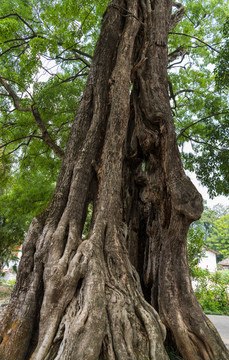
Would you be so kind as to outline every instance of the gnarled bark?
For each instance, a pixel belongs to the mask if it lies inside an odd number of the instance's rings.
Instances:
[[[1,330],[0,359],[6,360],[109,359],[169,359],[165,349],[166,328],[170,331],[178,348],[184,359],[222,360],[227,358],[228,353],[214,327],[204,315],[191,289],[186,253],[186,235],[191,222],[200,217],[202,210],[202,198],[184,173],[177,147],[167,88],[167,39],[171,18],[171,2],[167,0],[113,0],[109,5],[103,19],[101,34],[96,48],[87,83],[71,133],[53,199],[44,213],[33,220],[23,247],[23,254],[16,283],[9,306],[2,322]],[[93,202],[93,216],[88,239],[82,239],[82,233],[89,202]]]

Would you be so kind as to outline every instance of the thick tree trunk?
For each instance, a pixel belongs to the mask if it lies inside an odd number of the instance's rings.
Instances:
[[[167,89],[167,40],[172,8],[170,0],[113,0],[109,5],[103,19],[101,34],[97,44],[88,80],[71,133],[53,199],[44,213],[33,220],[23,247],[23,254],[16,283],[9,306],[1,324],[0,360],[99,359],[168,359],[164,344],[167,328],[184,359],[222,360],[228,358],[228,353],[215,329],[203,313],[193,293],[190,282],[186,252],[186,235],[191,222],[200,217],[202,210],[202,199],[188,178],[184,174],[176,142]],[[93,202],[93,216],[88,237],[83,240],[82,233],[88,205]]]

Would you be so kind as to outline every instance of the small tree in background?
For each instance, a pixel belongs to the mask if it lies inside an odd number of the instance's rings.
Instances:
[[[188,233],[187,240],[188,261],[191,275],[195,277],[196,272],[196,268],[201,259],[204,255],[205,251],[203,247],[205,244],[205,234],[203,228],[200,226],[191,226]]]
[[[225,258],[229,257],[229,214],[226,215],[221,217],[213,222],[212,227],[212,231],[206,241],[207,245],[213,249],[220,253],[219,260],[225,259]]]

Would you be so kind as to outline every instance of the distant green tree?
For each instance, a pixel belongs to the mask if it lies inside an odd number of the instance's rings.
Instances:
[[[192,224],[192,227],[196,227],[202,229],[204,232],[204,236],[205,242],[208,237],[209,237],[213,230],[213,224],[216,220],[221,218],[221,217],[226,215],[229,214],[229,207],[225,206],[221,204],[217,204],[215,205],[211,208],[207,206],[207,202],[205,200],[204,202],[204,210],[200,219]]]
[[[198,226],[191,226],[188,233],[187,242],[188,259],[191,276],[193,276],[195,271],[195,269],[194,269],[197,265],[202,257],[203,257],[205,252],[203,248],[205,244],[205,234],[203,229],[200,225]]]
[[[213,249],[219,252],[221,256],[221,258],[225,258],[229,257],[229,214],[225,215],[218,219],[213,222],[213,227],[212,232],[208,238],[207,239],[207,245]]]
[[[14,172],[13,176],[8,178],[8,183],[6,187],[1,190],[0,197],[0,271],[4,263],[5,265],[11,260],[16,260],[13,251],[15,246],[22,244],[30,223],[32,219],[36,214],[44,209],[51,197],[55,185],[47,174],[36,172],[35,168],[33,171],[22,172],[24,174]]]

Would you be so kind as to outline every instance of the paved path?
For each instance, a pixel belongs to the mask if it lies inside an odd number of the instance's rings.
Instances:
[[[209,318],[215,326],[222,338],[228,349],[229,349],[229,316],[228,316],[209,315],[208,316]]]

